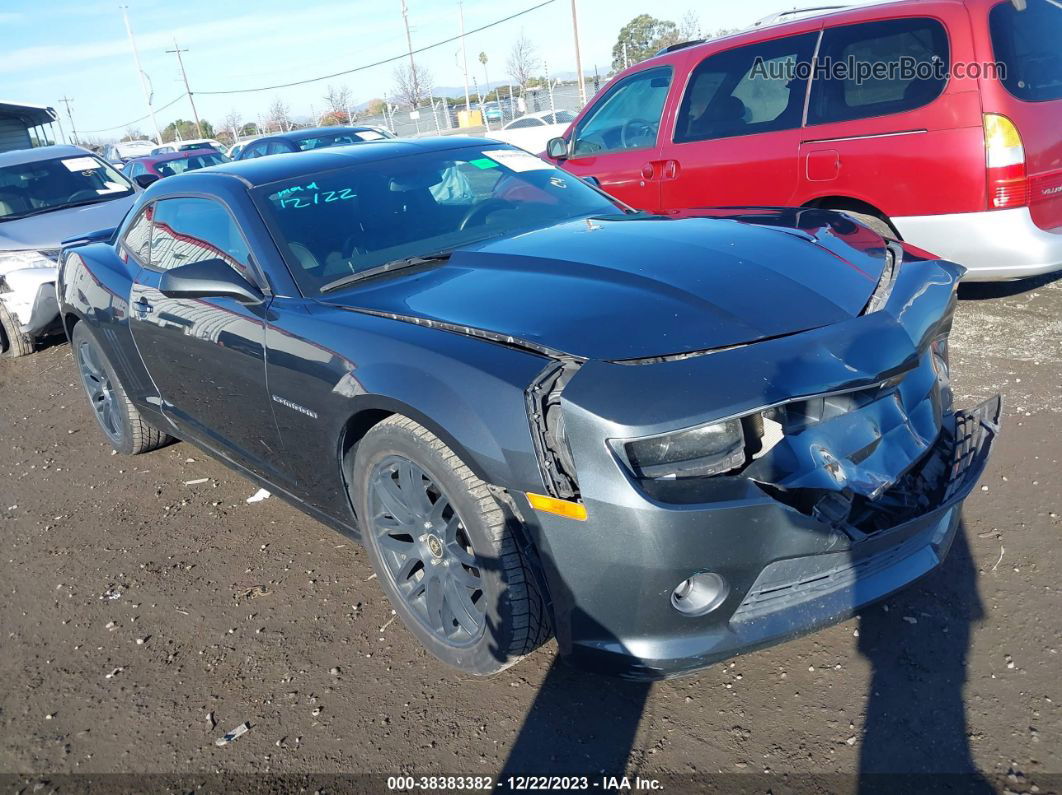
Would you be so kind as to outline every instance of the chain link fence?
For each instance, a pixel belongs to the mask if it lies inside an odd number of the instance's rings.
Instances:
[[[477,134],[497,131],[514,119],[527,114],[565,110],[577,113],[583,105],[577,83],[559,83],[549,88],[543,87],[527,89],[522,96],[514,89],[511,95],[505,87],[499,90],[500,99],[481,102],[475,93],[470,97],[472,110],[480,110],[486,122],[482,126],[459,128],[458,113],[466,108],[464,98],[440,98],[419,107],[415,111],[401,110],[370,116],[359,114],[355,123],[383,127],[402,137],[412,137],[469,132]],[[593,83],[587,82],[587,93],[593,94]]]

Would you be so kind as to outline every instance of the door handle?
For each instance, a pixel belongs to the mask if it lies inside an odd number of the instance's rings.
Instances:
[[[153,308],[152,304],[142,297],[136,301],[133,306],[135,311],[138,316],[144,316],[153,312]]]

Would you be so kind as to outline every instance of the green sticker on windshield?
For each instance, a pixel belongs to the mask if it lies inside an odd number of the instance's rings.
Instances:
[[[479,169],[485,170],[499,167],[499,163],[488,158],[482,158],[469,161],[469,163]]]

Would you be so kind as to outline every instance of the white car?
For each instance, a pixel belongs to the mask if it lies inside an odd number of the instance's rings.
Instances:
[[[224,151],[224,146],[215,139],[200,138],[169,142],[153,148],[150,154],[154,155],[185,151],[189,151],[199,149],[213,149],[220,152]]]
[[[73,146],[47,146],[0,153],[0,356],[15,357],[31,353],[38,340],[61,328],[55,289],[57,258],[63,242],[99,234],[119,225],[133,202],[137,191],[133,184],[111,165],[85,149]]]
[[[155,141],[145,140],[133,140],[106,145],[100,153],[102,158],[120,170],[129,160],[149,155],[156,146]]]
[[[490,133],[490,137],[517,146],[534,154],[539,154],[545,151],[547,142],[553,138],[562,136],[576,115],[573,111],[557,110],[527,114],[511,121],[503,127],[501,131]]]

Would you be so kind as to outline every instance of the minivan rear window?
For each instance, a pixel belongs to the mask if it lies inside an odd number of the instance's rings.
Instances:
[[[989,24],[995,57],[1005,68],[1001,81],[1009,93],[1021,100],[1037,102],[1062,99],[1062,7],[1047,0],[1027,0],[1026,8],[1019,12],[1009,0],[994,6],[989,15]]]

